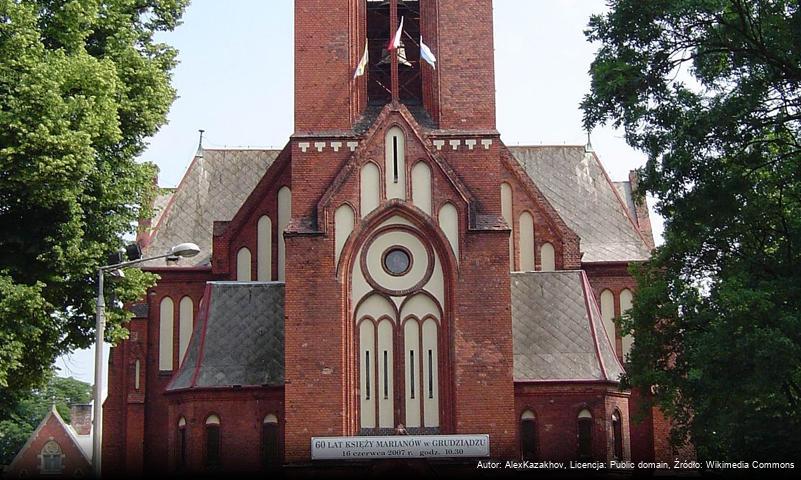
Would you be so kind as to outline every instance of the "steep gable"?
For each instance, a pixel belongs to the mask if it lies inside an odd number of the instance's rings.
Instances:
[[[650,257],[649,249],[628,209],[594,153],[586,152],[584,146],[525,146],[521,147],[508,147],[514,157],[553,206],[570,229],[580,237],[583,263],[641,261]]]

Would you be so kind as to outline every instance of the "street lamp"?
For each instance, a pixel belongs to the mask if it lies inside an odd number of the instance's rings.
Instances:
[[[136,259],[98,267],[98,285],[96,307],[95,377],[94,388],[94,399],[93,440],[92,460],[96,476],[100,478],[101,470],[102,420],[102,385],[104,372],[103,347],[104,343],[105,321],[104,278],[105,273],[153,260],[164,258],[173,259],[195,257],[201,250],[195,243],[183,243],[173,246],[168,253],[152,257]]]

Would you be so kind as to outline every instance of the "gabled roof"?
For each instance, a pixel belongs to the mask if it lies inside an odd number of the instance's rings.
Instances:
[[[202,156],[195,157],[174,193],[169,198],[154,227],[149,243],[144,252],[145,256],[165,254],[174,245],[185,242],[194,242],[201,248],[201,254],[193,258],[181,260],[177,267],[210,265],[214,221],[230,221],[269,167],[277,157],[281,150],[233,149],[205,149]],[[164,260],[145,264],[152,267],[165,267]]]
[[[182,364],[166,390],[173,391],[194,388],[206,388],[240,386],[281,386],[284,380],[284,284],[280,282],[209,282],[205,298],[210,299],[200,313]]]
[[[91,465],[92,457],[92,434],[79,436],[75,432],[63,419],[53,405],[48,413],[29,437],[27,441],[14,458],[8,467],[7,472],[15,471],[18,466],[35,440],[41,435],[46,426],[51,423],[54,423],[56,427],[64,431],[67,437],[73,444],[74,449],[78,451],[86,462]],[[59,445],[66,452],[67,445]]]
[[[581,238],[582,262],[642,261],[650,257],[650,252],[636,226],[635,221],[618,192],[618,188],[610,181],[597,156],[591,152],[586,152],[584,146],[521,146],[508,147],[512,154],[557,211],[568,226]]]
[[[508,148],[512,155],[569,228],[579,236],[583,263],[626,261],[640,261],[649,258],[650,252],[636,225],[630,182],[611,182],[595,154],[586,152],[583,146],[519,146]],[[199,245],[202,253],[196,257],[182,260],[176,266],[201,266],[210,264],[214,221],[231,221],[281,150],[227,149],[205,149],[203,157],[195,157],[180,184],[173,192],[165,192],[157,198],[154,226],[145,255],[156,255],[164,253],[175,244],[191,241]],[[147,264],[152,267],[165,267],[163,260]]]
[[[605,332],[602,319],[587,278],[583,271],[559,271],[555,272],[537,272],[513,273],[511,277],[513,354],[514,360],[513,375],[516,382],[539,381],[607,381],[616,382],[624,371]]]

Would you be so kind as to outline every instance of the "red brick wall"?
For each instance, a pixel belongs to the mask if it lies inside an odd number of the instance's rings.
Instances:
[[[283,388],[244,388],[239,390],[225,389],[209,389],[171,394],[167,396],[169,402],[166,434],[160,443],[168,458],[168,472],[175,472],[178,468],[179,451],[178,434],[178,421],[183,417],[186,421],[187,441],[187,460],[186,473],[201,473],[207,471],[205,464],[206,432],[205,421],[211,414],[216,415],[220,420],[220,445],[221,461],[220,470],[228,472],[256,472],[261,470],[262,427],[265,416],[271,413],[277,417],[279,428],[279,439],[283,436],[284,422]]]
[[[543,460],[562,461],[576,460],[578,456],[578,423],[577,418],[580,411],[587,408],[593,416],[592,449],[594,460],[612,460],[614,449],[611,416],[616,408],[621,412],[624,450],[624,459],[630,459],[628,423],[628,394],[617,390],[616,386],[610,384],[592,383],[517,383],[515,387],[515,418],[518,423],[518,443],[519,441],[519,420],[524,410],[530,410],[536,415],[537,429],[538,458]]]
[[[493,21],[492,0],[439,0],[438,7],[439,28],[438,33],[437,69],[439,73],[439,126],[443,129],[465,130],[470,129],[495,129],[495,87]]]
[[[295,133],[306,133],[350,129],[352,117],[351,102],[352,76],[364,47],[364,41],[357,42],[358,0],[296,0],[295,8]]]

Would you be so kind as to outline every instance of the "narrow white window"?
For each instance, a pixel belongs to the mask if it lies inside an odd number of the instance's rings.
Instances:
[[[179,351],[178,355],[179,367],[182,361],[189,344],[193,329],[194,324],[193,311],[194,307],[192,299],[188,296],[184,296],[179,303]]]
[[[284,236],[284,232],[288,226],[291,215],[291,190],[287,187],[282,187],[278,193],[278,261],[277,265],[278,269],[278,281],[285,282],[285,274],[286,252]]]
[[[524,212],[520,215],[519,226],[519,259],[520,271],[535,271],[535,258],[534,253],[535,249],[534,240],[534,220],[532,215],[528,212]]]
[[[373,323],[369,320],[365,320],[360,323],[359,330],[360,358],[360,422],[361,428],[375,428],[376,424],[376,393],[375,370],[374,366],[375,360],[375,328]]]
[[[431,168],[424,162],[420,161],[412,168],[412,198],[414,205],[429,215],[431,215],[432,209],[432,179]]]
[[[549,243],[544,243],[541,248],[540,252],[541,256],[541,270],[547,272],[555,271],[555,253],[553,245]]]
[[[135,362],[134,385],[134,389],[138,391],[140,388],[141,363],[139,359],[138,358]]]
[[[257,225],[257,280],[261,282],[272,281],[272,220],[267,216],[261,216]]]
[[[621,316],[625,316],[628,317],[628,311],[633,307],[633,295],[631,291],[627,289],[623,289],[620,294],[620,306]],[[631,350],[634,340],[634,336],[630,334],[622,337],[622,352],[624,360],[627,357]]]
[[[439,213],[439,223],[453,250],[455,258],[459,260],[459,218],[458,211],[455,206],[450,203],[447,203],[441,207]]]
[[[514,248],[513,244],[514,240],[513,203],[513,195],[511,186],[507,183],[501,183],[501,197],[502,215],[507,224],[512,228],[509,239],[509,253],[510,271],[515,271],[514,254]]]
[[[355,217],[353,210],[349,205],[345,204],[340,206],[335,213],[335,265],[337,265],[344,245],[354,229]]]
[[[437,322],[429,317],[423,322],[422,336],[423,346],[422,344],[423,379],[424,427],[439,427],[439,406],[438,383],[439,379],[438,374],[438,343],[437,345],[438,329]]]
[[[240,282],[251,282],[251,276],[252,262],[250,250],[244,247],[237,252],[236,271],[236,279]]]
[[[371,162],[367,162],[361,169],[360,182],[360,204],[361,218],[365,217],[379,206],[380,200],[380,172],[378,166]]]
[[[405,139],[403,131],[397,127],[392,127],[387,133],[385,140],[385,165],[386,195],[388,199],[396,198],[406,200],[405,165]]]
[[[159,371],[171,371],[173,368],[173,351],[174,305],[173,300],[169,297],[165,297],[160,301],[159,319]]]
[[[394,410],[393,391],[394,385],[392,371],[393,373],[393,329],[391,320],[384,319],[379,323],[378,330],[378,346],[376,359],[378,380],[377,385],[377,394],[379,409],[379,428],[394,428]]]
[[[406,421],[405,426],[411,428],[419,428],[421,425],[421,407],[420,390],[421,384],[420,380],[421,376],[420,357],[420,327],[418,321],[414,319],[408,319],[404,325],[404,366],[405,376],[404,380],[405,386],[405,407]]]
[[[603,322],[605,329],[613,349],[613,351],[617,351],[616,344],[614,317],[614,295],[610,290],[606,289],[600,294],[600,305]]]

